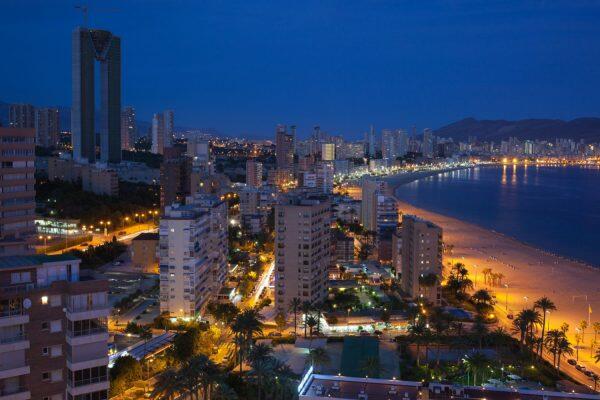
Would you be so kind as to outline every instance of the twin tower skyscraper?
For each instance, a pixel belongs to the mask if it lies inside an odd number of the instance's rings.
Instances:
[[[80,27],[72,33],[72,97],[71,128],[74,160],[79,163],[89,164],[97,162],[96,147],[99,143],[100,153],[99,161],[105,163],[120,163],[121,159],[121,45],[120,38],[108,31],[91,29]],[[96,62],[99,66],[98,76],[99,88],[99,107],[96,106]],[[100,113],[99,118],[95,116],[97,108]]]

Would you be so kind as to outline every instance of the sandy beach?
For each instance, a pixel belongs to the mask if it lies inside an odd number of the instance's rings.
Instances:
[[[504,274],[501,287],[490,288],[496,296],[497,310],[501,317],[505,317],[509,313],[516,313],[523,308],[532,307],[534,301],[543,296],[549,297],[559,308],[548,315],[550,329],[558,328],[564,321],[570,325],[569,338],[574,343],[575,329],[582,320],[588,320],[588,311],[591,306],[591,322],[600,321],[600,270],[596,268],[557,256],[532,247],[507,236],[456,219],[418,208],[406,203],[399,201],[400,212],[416,215],[440,225],[443,229],[444,242],[453,245],[452,254],[444,255],[444,264],[460,261],[466,264],[476,285],[476,289],[485,288],[482,270],[489,267],[494,272]],[[595,336],[590,326],[585,332],[584,343],[579,352],[579,361],[587,361],[586,366],[591,366],[590,345]],[[597,364],[593,368],[599,370]],[[503,318],[505,323],[509,321]]]

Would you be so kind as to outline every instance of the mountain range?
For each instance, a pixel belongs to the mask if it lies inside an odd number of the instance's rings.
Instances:
[[[543,139],[552,140],[556,138],[564,138],[576,140],[582,139],[587,143],[600,142],[600,118],[589,118],[579,118],[567,121],[556,119],[526,119],[513,121],[505,120],[478,120],[474,118],[466,118],[442,127],[434,131],[436,136],[452,138],[456,141],[467,141],[470,136],[474,136],[481,141],[493,141],[498,142],[514,136],[520,139],[543,140]]]

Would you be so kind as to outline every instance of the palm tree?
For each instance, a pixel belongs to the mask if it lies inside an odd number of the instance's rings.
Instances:
[[[600,361],[600,349],[598,349],[595,354],[594,358],[596,363],[599,363]]]
[[[309,359],[314,368],[316,373],[321,373],[320,368],[324,365],[329,364],[330,360],[330,357],[326,349],[322,348],[323,347],[319,347],[310,350],[309,355]]]
[[[236,345],[239,346],[238,350],[240,369],[240,373],[242,370],[242,366],[244,355],[249,347],[255,334],[262,334],[262,321],[263,317],[258,310],[254,308],[250,308],[242,311],[236,317],[232,324],[231,328],[236,336]]]
[[[473,373],[473,385],[476,386],[477,382],[478,373],[484,370],[489,363],[488,359],[483,353],[475,352],[465,357],[464,362],[466,366],[467,370]]]
[[[538,356],[541,357],[542,355],[542,345],[544,344],[544,340],[546,323],[546,315],[548,311],[553,311],[557,309],[556,305],[547,297],[544,296],[536,301],[534,304],[534,310],[539,308],[542,312],[542,324],[541,339],[540,343],[538,347]]]
[[[308,316],[310,312],[312,309],[312,305],[309,301],[304,301],[301,306],[301,310],[304,316],[304,336],[306,339],[307,335],[307,323]]]
[[[475,322],[472,328],[473,333],[477,339],[480,351],[483,347],[483,340],[486,335],[487,335],[488,331],[488,329],[482,317],[478,315],[475,319]]]
[[[182,391],[182,382],[179,375],[173,368],[169,368],[162,373],[156,378],[156,382],[152,391],[151,396],[153,399],[162,400],[171,400],[177,397]]]
[[[439,356],[440,354],[440,345],[441,339],[449,327],[451,320],[450,314],[443,311],[439,308],[436,308],[433,313],[431,317],[431,324],[436,334],[437,338],[436,343],[437,347],[436,354],[436,365],[439,366],[440,360]]]
[[[515,329],[520,335],[521,340],[520,341],[522,345],[527,344],[531,344],[532,340],[530,340],[534,338],[534,330],[536,326],[542,323],[542,319],[540,314],[538,310],[532,309],[524,309],[518,313],[513,322]]]
[[[294,297],[290,302],[290,306],[289,307],[292,312],[293,312],[294,316],[294,333],[296,336],[297,332],[297,315],[300,307],[302,303],[301,301],[298,297]]]
[[[316,312],[316,319],[317,323],[316,328],[317,328],[317,332],[319,332],[321,331],[320,327],[320,323],[322,314],[323,307],[324,307],[323,303],[319,302],[315,304],[314,305],[313,307]]]
[[[248,360],[252,368],[251,373],[256,377],[258,392],[258,400],[260,400],[263,383],[263,377],[271,372],[272,348],[264,343],[254,345],[248,355]]]
[[[494,300],[492,296],[489,291],[484,289],[480,289],[474,293],[471,297],[472,301],[475,303],[478,313],[482,314],[487,310],[494,304]]]
[[[420,346],[422,341],[427,334],[428,333],[428,329],[423,321],[417,321],[409,326],[408,330],[410,339],[415,342],[417,347],[416,346],[417,360],[417,365],[420,365]]]
[[[568,355],[572,355],[573,353],[573,348],[572,348],[570,343],[566,337],[566,336],[560,340],[558,344],[558,353],[557,372],[560,373],[560,368],[561,358],[563,354]]]
[[[559,344],[562,339],[566,337],[565,333],[559,330],[554,329],[547,332],[546,336],[544,339],[544,345],[549,352],[553,354],[553,366],[556,367],[558,353],[559,351]]]
[[[492,273],[492,269],[490,268],[486,268],[482,270],[482,273],[484,277],[484,284],[487,285],[489,280],[489,277]]]
[[[210,396],[212,391],[213,385],[221,380],[222,377],[221,372],[216,364],[205,355],[199,355],[192,358],[186,366],[191,370],[186,373],[196,374],[198,385],[202,388],[203,398],[205,400],[210,400]]]
[[[305,325],[306,325],[309,327],[310,331],[310,335],[312,338],[313,334],[313,331],[314,327],[319,323],[314,315],[309,315],[307,319],[306,317]]]

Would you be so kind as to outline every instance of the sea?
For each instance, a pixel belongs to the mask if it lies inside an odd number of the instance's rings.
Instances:
[[[453,171],[417,180],[399,187],[396,194],[399,199],[420,208],[456,218],[509,236],[540,249],[600,268],[600,168],[588,166],[560,166],[504,165],[500,166],[485,166]]]

